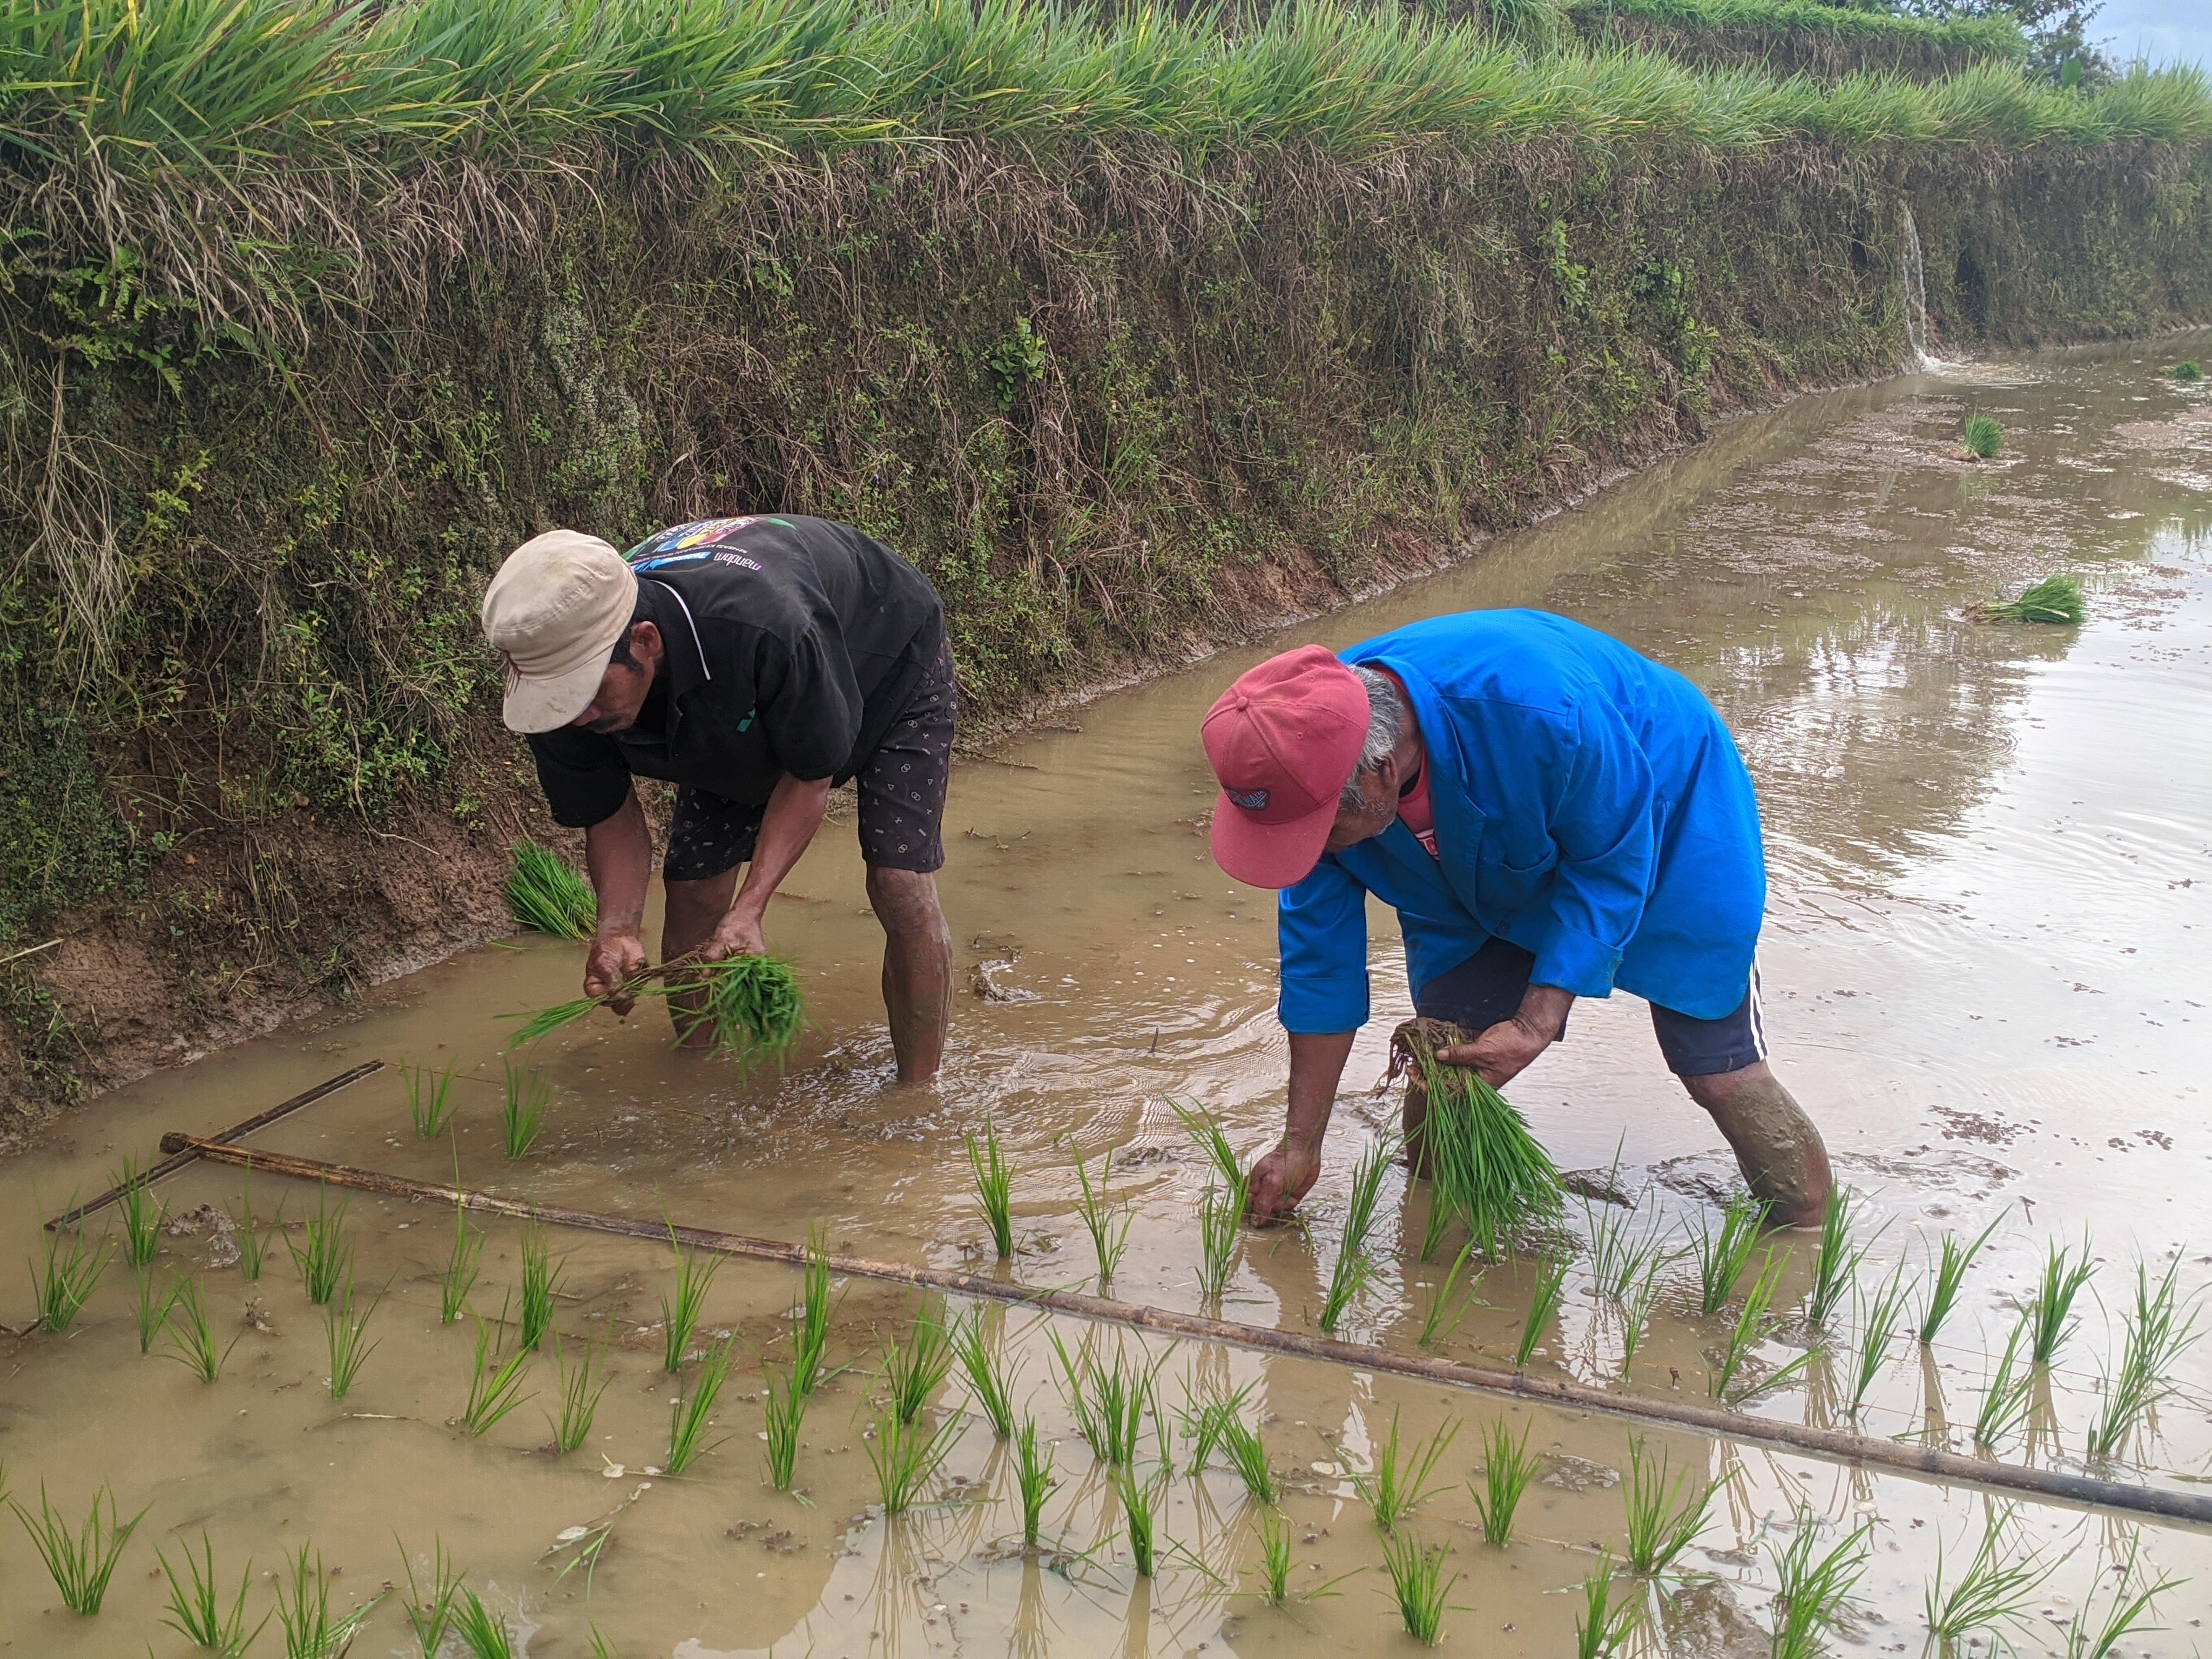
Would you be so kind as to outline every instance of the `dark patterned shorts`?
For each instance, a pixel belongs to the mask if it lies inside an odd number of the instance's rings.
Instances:
[[[957,711],[957,694],[948,644],[920,680],[880,745],[857,774],[859,837],[864,860],[870,866],[932,873],[945,864],[942,829]],[[729,871],[751,857],[765,806],[736,802],[687,787],[678,788],[663,873],[671,881],[701,881]]]

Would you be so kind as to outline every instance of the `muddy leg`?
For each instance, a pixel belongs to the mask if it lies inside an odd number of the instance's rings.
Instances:
[[[1680,1079],[1696,1102],[1708,1111],[1732,1147],[1752,1194],[1769,1204],[1772,1220],[1785,1225],[1819,1224],[1833,1180],[1820,1133],[1763,1060],[1732,1072]]]
[[[662,956],[664,962],[699,947],[714,932],[729,909],[743,866],[733,866],[731,870],[698,881],[666,881]],[[670,996],[666,1000],[682,1047],[692,1049],[711,1048],[715,1040],[715,1032],[697,1017],[705,995],[703,989]]]
[[[932,874],[869,866],[866,880],[868,896],[887,937],[881,984],[901,1082],[921,1081],[933,1077],[940,1067],[951,996],[951,940]]]

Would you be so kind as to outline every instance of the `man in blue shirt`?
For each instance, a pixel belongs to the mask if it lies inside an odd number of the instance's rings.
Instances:
[[[1280,1017],[1291,1036],[1288,1119],[1284,1140],[1255,1170],[1249,1212],[1261,1221],[1288,1213],[1318,1176],[1322,1141],[1355,1032],[1369,1018],[1365,900],[1370,892],[1398,910],[1417,1012],[1480,1033],[1438,1056],[1504,1086],[1563,1035],[1573,1000],[1625,989],[1647,999],[1667,1062],[1730,1142],[1749,1187],[1780,1224],[1817,1224],[1832,1182],[1820,1135],[1767,1065],[1753,956],[1765,902],[1765,872],[1754,791],[1733,742],[1712,707],[1688,680],[1595,630],[1541,611],[1500,611],[1432,617],[1334,654],[1312,646],[1274,658],[1241,678],[1207,714],[1202,736],[1222,790],[1212,828],[1216,860],[1232,878],[1280,892]],[[1418,1091],[1407,1099],[1408,1140],[1419,1132]]]

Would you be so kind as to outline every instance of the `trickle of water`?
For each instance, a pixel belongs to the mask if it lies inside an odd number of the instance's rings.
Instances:
[[[1910,203],[1900,203],[1903,238],[1900,272],[1909,347],[1916,367],[1924,373],[1942,366],[1942,361],[1933,356],[1928,349],[1929,334],[1923,252]]]

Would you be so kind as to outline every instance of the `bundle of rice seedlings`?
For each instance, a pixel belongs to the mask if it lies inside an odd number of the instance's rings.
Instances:
[[[1418,1018],[1402,1024],[1393,1036],[1394,1068],[1405,1067],[1426,1092],[1427,1114],[1421,1137],[1437,1201],[1463,1218],[1486,1255],[1497,1255],[1504,1242],[1536,1224],[1558,1219],[1565,1210],[1559,1173],[1519,1114],[1474,1070],[1438,1062],[1437,1050],[1473,1041],[1474,1035],[1447,1022]]]
[[[2194,383],[2203,380],[2203,373],[2200,366],[2193,360],[2183,360],[2167,371],[2169,377],[2183,383]]]
[[[563,860],[532,842],[512,846],[513,868],[501,890],[509,913],[519,925],[558,937],[580,940],[590,937],[597,926],[596,898],[587,884]]]
[[[2026,589],[2015,599],[1982,605],[1975,613],[1980,619],[2069,626],[2080,625],[2086,618],[2086,603],[2078,580],[2069,574],[2055,574]]]
[[[804,1002],[796,974],[788,960],[775,955],[737,955],[715,962],[680,959],[652,968],[614,990],[546,1008],[527,1016],[501,1016],[524,1020],[507,1045],[508,1051],[532,1043],[624,996],[670,998],[704,991],[698,1006],[676,1010],[679,1040],[705,1028],[713,1031],[717,1052],[744,1066],[765,1055],[781,1066],[805,1027]]]
[[[1964,428],[1963,441],[1966,448],[1974,457],[1985,460],[1996,459],[2002,447],[2003,429],[2000,422],[1990,416],[1977,414],[1967,420]]]

